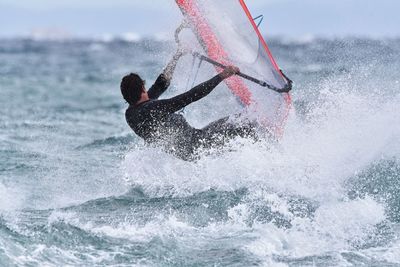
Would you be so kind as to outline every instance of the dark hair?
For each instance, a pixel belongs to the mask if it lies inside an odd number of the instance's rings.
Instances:
[[[129,104],[133,105],[138,101],[140,100],[142,89],[145,83],[138,74],[134,73],[129,73],[131,74],[127,75],[122,79],[120,87],[121,88],[121,92],[124,98]]]

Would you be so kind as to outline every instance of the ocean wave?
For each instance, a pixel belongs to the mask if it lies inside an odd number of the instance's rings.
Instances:
[[[115,136],[109,137],[102,139],[95,140],[87,144],[79,146],[75,149],[87,149],[103,147],[108,146],[117,146],[115,145],[122,146],[126,146],[133,143],[136,139],[133,135],[129,134],[130,135],[120,136]]]
[[[224,262],[228,264],[234,261],[242,263],[255,262],[307,263],[310,259],[333,263],[338,257],[325,257],[333,251],[345,253],[355,248],[370,249],[371,238],[382,235],[383,231],[377,231],[375,225],[382,220],[382,211],[372,199],[357,200],[335,205],[323,205],[311,211],[312,215],[291,217],[291,225],[281,224],[279,210],[284,213],[284,208],[276,204],[280,197],[273,194],[257,200],[253,198],[249,201],[247,189],[237,192],[224,192],[210,191],[183,198],[149,198],[137,187],[124,196],[98,199],[76,206],[50,211],[24,211],[24,220],[17,220],[18,225],[16,239],[27,247],[35,248],[31,251],[25,250],[26,260],[54,265],[61,262],[68,264],[79,264],[90,262],[95,265],[119,262],[115,255],[117,251],[123,255],[120,264],[146,262],[150,264],[163,264],[169,262],[175,264],[220,263]],[[151,219],[144,221],[140,219],[144,211],[152,214]],[[169,259],[169,255],[177,249],[182,256]],[[12,262],[17,262],[20,251],[11,255]],[[216,248],[223,258],[216,258],[214,253]],[[202,251],[203,256],[192,257],[198,250]],[[89,257],[92,253],[104,255],[102,257]],[[39,248],[42,242],[52,245]],[[44,256],[50,253],[55,256],[49,259]],[[253,215],[259,218],[250,223]],[[204,225],[204,218],[212,214]],[[356,260],[348,255],[347,261]],[[193,241],[200,245],[193,248]],[[32,221],[34,217],[43,219]],[[341,261],[346,262],[344,254]],[[207,215],[203,210],[210,210]]]
[[[8,211],[15,210],[21,207],[23,198],[22,194],[13,188],[9,188],[4,185],[0,182],[0,220],[1,218],[1,213],[4,211]]]

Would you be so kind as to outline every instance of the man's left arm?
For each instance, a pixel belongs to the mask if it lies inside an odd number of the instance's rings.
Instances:
[[[164,69],[155,82],[148,91],[149,98],[152,99],[158,99],[166,90],[169,86],[178,62],[180,58],[184,55],[184,51],[180,49],[178,49],[171,60]]]

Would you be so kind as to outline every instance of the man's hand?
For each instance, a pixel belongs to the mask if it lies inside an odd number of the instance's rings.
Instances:
[[[181,57],[186,55],[192,52],[192,51],[186,48],[179,46],[173,57],[176,61],[177,60]]]
[[[234,66],[227,66],[220,74],[220,76],[224,79],[231,77],[233,75],[240,73],[240,69],[238,67]]]

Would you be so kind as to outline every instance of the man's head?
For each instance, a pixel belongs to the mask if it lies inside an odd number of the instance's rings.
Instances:
[[[127,75],[122,79],[120,87],[121,88],[121,92],[125,100],[131,105],[135,105],[142,98],[142,94],[147,94],[147,93],[144,86],[145,85],[145,81],[141,79],[141,78],[138,74],[132,73],[128,75]]]

